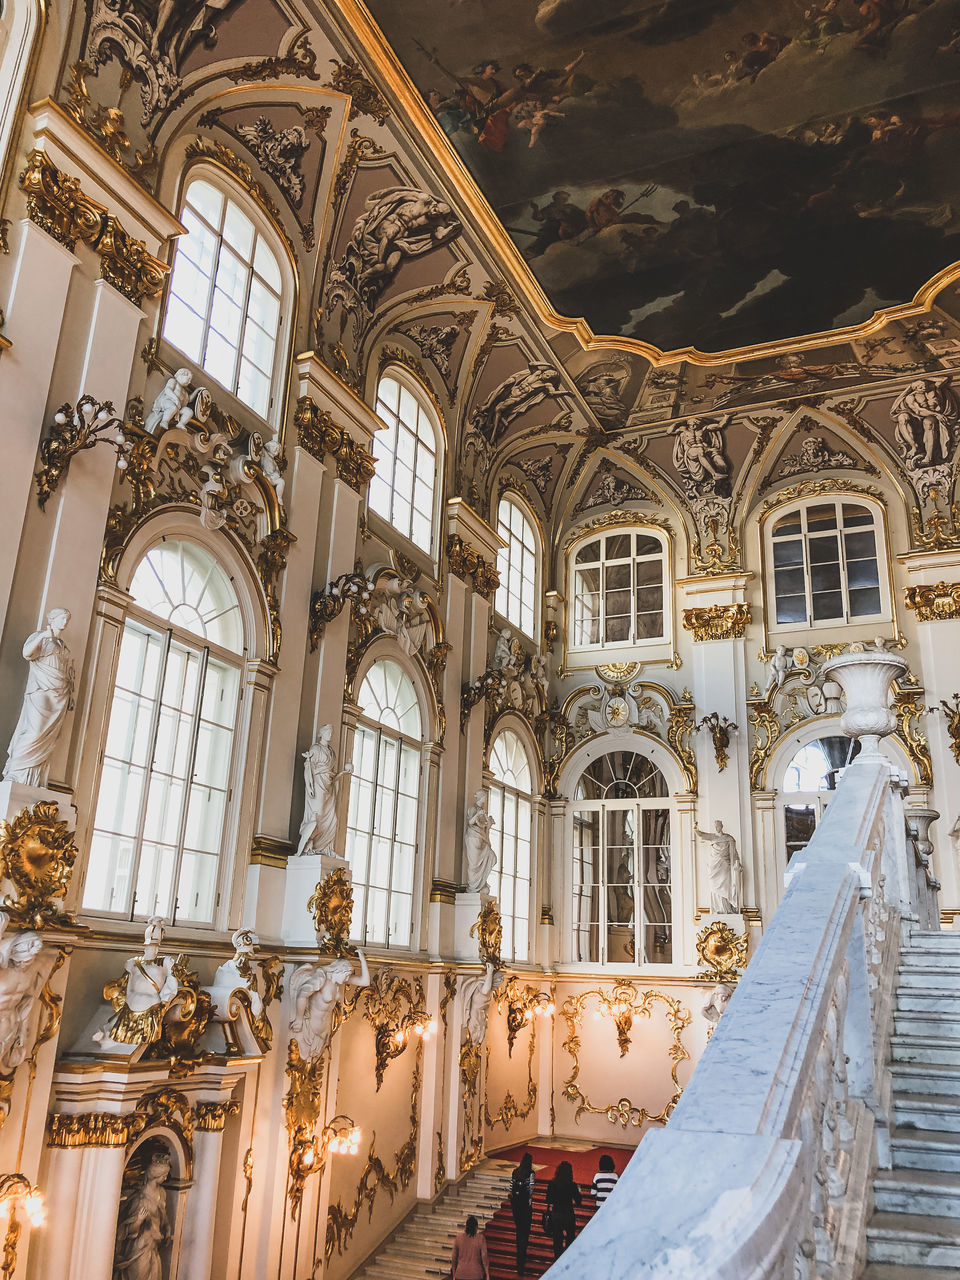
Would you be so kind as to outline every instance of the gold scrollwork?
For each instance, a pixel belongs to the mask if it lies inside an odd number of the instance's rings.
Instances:
[[[919,728],[920,718],[926,711],[920,688],[896,688],[892,708],[899,724],[894,735],[904,748],[916,772],[918,782],[924,786],[931,786],[933,782],[932,760],[926,735]]]
[[[34,148],[28,155],[26,167],[18,179],[27,199],[28,215],[31,220],[72,251],[78,239],[90,245],[101,258],[101,276],[138,305],[144,297],[156,297],[161,291],[171,266],[147,252],[145,242],[128,234],[121,224],[106,208],[83,193],[78,180],[61,172],[43,151]]]
[[[364,1019],[374,1027],[376,1092],[381,1089],[387,1065],[405,1052],[411,1036],[422,1037],[431,1034],[431,1022],[426,1007],[426,1000],[422,979],[408,980],[383,969],[378,971],[368,986],[359,991],[356,1005],[360,1010]]]
[[[263,184],[256,180],[252,168],[222,142],[198,136],[185,148],[185,159],[206,159],[226,170],[239,180],[246,191],[282,237],[293,259],[297,256],[296,247],[284,223],[280,210]]]
[[[384,125],[391,115],[391,110],[380,92],[367,76],[360,64],[348,58],[343,61],[332,59],[334,69],[328,87],[350,96],[349,121],[353,121],[362,115],[370,116],[380,125]]]
[[[193,1136],[195,1127],[195,1116],[186,1096],[178,1091],[166,1089],[144,1095],[136,1105],[136,1114],[143,1118],[144,1124],[132,1126],[126,1146],[131,1146],[142,1133],[147,1133],[154,1129],[166,1129],[173,1133],[181,1145],[184,1155],[186,1178],[192,1177],[194,1160]]]
[[[357,955],[356,949],[349,945],[349,940],[354,902],[352,887],[345,868],[337,868],[318,883],[307,905],[309,911],[313,916],[317,937],[324,935],[319,947],[320,954],[341,957]]]
[[[748,719],[753,739],[750,754],[749,769],[751,789],[756,790],[762,789],[766,767],[773,749],[781,735],[781,726],[777,714],[763,700],[748,700]]]
[[[533,1074],[533,1059],[535,1050],[536,1032],[535,1024],[530,1024],[531,1030],[528,1048],[528,1080],[525,1098],[522,1103],[517,1101],[510,1090],[506,1091],[503,1101],[497,1111],[491,1115],[489,1108],[489,1100],[487,1088],[484,1092],[483,1111],[485,1124],[491,1128],[501,1123],[507,1132],[514,1121],[525,1119],[532,1112],[538,1097],[538,1090]],[[487,1078],[489,1078],[489,1046],[487,1052]]]
[[[437,1130],[437,1147],[436,1166],[434,1174],[434,1194],[438,1195],[446,1181],[445,1154],[443,1133],[442,1130]]]
[[[371,1218],[379,1190],[385,1190],[392,1204],[398,1193],[409,1186],[416,1168],[416,1146],[419,1127],[423,1048],[422,1039],[417,1046],[417,1054],[412,1075],[410,1123],[409,1136],[394,1155],[394,1168],[388,1171],[375,1152],[376,1134],[372,1136],[366,1162],[360,1177],[353,1206],[347,1211],[340,1200],[328,1209],[324,1255],[328,1262],[335,1251],[342,1256],[358,1224],[361,1209],[365,1203]]]
[[[456,970],[448,969],[443,973],[444,993],[440,1000],[439,1009],[442,1025],[447,1028],[447,1013],[449,1005],[455,996],[457,987],[457,979]]]
[[[484,964],[491,963],[498,969],[501,965],[501,953],[503,933],[500,910],[496,899],[491,899],[481,909],[476,921],[470,930],[470,936],[477,938],[480,961]]]
[[[67,892],[78,849],[67,823],[60,819],[56,802],[40,801],[32,809],[24,808],[10,821],[0,821],[0,876],[12,883],[14,892],[3,897],[2,905],[13,925],[39,929],[51,926],[73,925],[73,919],[62,910],[62,901]]]
[[[298,434],[298,443],[321,463],[327,454],[334,458],[338,477],[359,493],[363,493],[374,473],[374,456],[351,437],[346,430],[337,426],[328,411],[319,408],[308,394],[298,398],[294,419]]]
[[[499,575],[494,565],[489,563],[473,548],[457,535],[450,535],[446,547],[449,570],[457,577],[466,582],[472,582],[474,590],[485,599],[489,598],[498,588],[500,584]]]
[[[941,581],[934,585],[922,585],[905,588],[905,602],[908,609],[915,611],[919,621],[950,620],[960,618],[960,583],[947,583]]]
[[[697,935],[696,947],[700,965],[706,968],[705,978],[713,982],[736,983],[747,961],[748,934],[737,935],[726,922],[714,921],[703,928]]]
[[[306,1180],[310,1174],[321,1171],[322,1163],[317,1161],[318,1153],[315,1136],[316,1125],[322,1113],[322,1087],[326,1059],[322,1054],[312,1061],[302,1058],[296,1039],[291,1039],[288,1048],[288,1056],[285,1071],[289,1084],[283,1102],[290,1147],[288,1194],[291,1217],[295,1222],[299,1214]]]
[[[684,700],[671,706],[666,729],[667,742],[678,758],[685,774],[689,792],[696,793],[698,785],[698,773],[695,752],[691,742],[691,737],[695,730],[695,711],[692,701]]]
[[[683,609],[682,624],[685,630],[692,633],[695,642],[743,638],[746,627],[751,621],[751,613],[749,604],[736,603],[723,605],[719,604],[697,608]]]
[[[549,997],[534,987],[521,983],[515,975],[494,991],[494,997],[499,1011],[505,1003],[507,1007],[507,1034],[508,1057],[512,1057],[512,1052],[518,1033],[526,1026],[533,1025],[535,1018],[553,1012],[553,1006],[550,1002]]]
[[[736,731],[737,725],[725,717],[721,717],[718,712],[712,712],[701,720],[696,727],[700,729],[705,728],[709,730],[713,743],[718,772],[725,769],[729,759],[728,750],[730,743],[730,734]]]
[[[682,1042],[682,1033],[691,1021],[690,1012],[676,999],[654,990],[639,993],[633,983],[625,981],[617,984],[612,993],[596,990],[585,991],[569,997],[559,1010],[567,1025],[567,1038],[562,1046],[574,1061],[570,1076],[563,1082],[563,1097],[576,1106],[575,1119],[578,1123],[583,1114],[604,1115],[610,1122],[626,1128],[628,1124],[638,1127],[646,1120],[656,1123],[666,1123],[683,1091],[678,1078],[679,1063],[689,1059],[689,1053]],[[619,1015],[621,1022],[639,1017],[649,1018],[656,1002],[666,1005],[666,1018],[674,1036],[667,1054],[672,1062],[671,1076],[675,1091],[660,1112],[652,1113],[626,1099],[598,1106],[591,1103],[579,1086],[581,1043],[579,1033],[586,1004],[591,998],[596,999],[602,1008],[608,1005],[614,1018]],[[618,1025],[618,1041],[622,1042],[623,1029]],[[619,1006],[618,1012],[614,1012],[614,1006]]]
[[[956,762],[960,765],[960,694],[954,693],[951,701],[940,699],[940,705],[947,718],[947,730],[951,746],[951,751]]]

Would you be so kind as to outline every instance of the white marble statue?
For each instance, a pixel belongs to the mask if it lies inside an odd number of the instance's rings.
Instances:
[[[464,1025],[472,1043],[477,1047],[482,1044],[486,1034],[490,1000],[494,991],[504,980],[505,975],[496,969],[493,963],[487,961],[484,976],[467,977],[462,980],[461,989],[464,1005]]]
[[[464,866],[467,891],[482,893],[489,890],[489,877],[496,863],[496,855],[488,835],[496,820],[487,812],[487,793],[481,789],[475,793],[474,803],[467,810],[464,834]]]
[[[30,635],[23,646],[23,656],[30,664],[20,715],[10,743],[3,779],[43,788],[47,780],[50,759],[57,744],[72,697],[74,676],[70,651],[61,636],[70,620],[70,613],[65,609],[56,608],[47,613],[46,627]]]
[[[140,1182],[128,1200],[118,1223],[113,1276],[115,1280],[163,1280],[163,1270],[161,1252],[171,1239],[166,1209],[166,1192],[163,1186],[171,1171],[170,1157],[162,1151],[156,1151],[151,1157]]]
[[[774,687],[778,688],[782,687],[791,665],[791,656],[788,652],[786,646],[781,644],[777,646],[770,660],[770,677],[768,685],[768,691]]]
[[[715,985],[701,1011],[703,1017],[711,1024],[708,1038],[716,1027],[730,1000],[735,989],[735,984],[720,982]]]
[[[276,492],[278,503],[282,504],[285,487],[285,479],[279,467],[280,443],[276,438],[272,438],[264,443],[262,455],[260,459],[260,465],[264,475]]]
[[[30,1052],[29,1031],[33,1011],[36,1003],[38,987],[37,957],[42,948],[42,940],[39,934],[31,930],[6,933],[9,916],[0,910],[0,1076],[9,1076],[24,1062]]]
[[[297,1038],[302,1058],[315,1060],[328,1045],[331,1037],[334,1009],[346,984],[364,988],[371,982],[366,959],[362,951],[357,950],[361,968],[359,974],[355,974],[350,959],[341,958],[326,964],[311,962],[297,968],[290,978],[290,994],[294,1004],[295,1015],[289,1026]]]
[[[253,1018],[259,1017],[264,1008],[252,967],[252,959],[259,940],[257,934],[249,928],[240,928],[233,933],[232,940],[235,950],[234,956],[219,966],[209,991],[213,1003],[212,1019],[218,1022],[232,1021],[237,1014],[236,1008],[231,1010],[231,997],[237,990],[248,992],[250,1008]]]
[[[308,853],[333,855],[337,830],[337,796],[341,779],[353,772],[353,764],[347,763],[342,770],[337,771],[337,754],[330,745],[333,729],[331,723],[320,727],[317,740],[309,750],[304,753],[305,802],[303,819],[301,824],[297,856]]]
[[[385,586],[379,588],[372,610],[377,623],[383,631],[396,636],[399,648],[410,657],[419,653],[423,647],[430,621],[429,613],[424,606],[422,593],[411,591],[412,583],[408,580],[397,576]]]
[[[729,833],[725,832],[721,821],[716,821],[714,832],[706,832],[698,828],[695,829],[696,836],[712,846],[708,870],[711,894],[711,912],[715,914],[734,914],[740,911],[742,886],[742,863],[735,837]]]
[[[148,1044],[158,1040],[164,1015],[178,992],[179,983],[172,971],[175,961],[173,957],[159,958],[159,950],[163,937],[163,923],[161,917],[150,917],[144,932],[144,945],[142,955],[128,959],[125,964],[126,983],[122,1005],[92,1037],[104,1050],[108,1050],[112,1044]]]
[[[179,368],[167,381],[153,403],[152,409],[144,421],[145,430],[157,436],[172,426],[185,426],[192,418],[191,393],[191,371],[186,368]]]
[[[512,632],[510,628],[502,628],[498,633],[492,661],[493,669],[501,671],[513,671],[515,667],[515,659],[512,646]]]

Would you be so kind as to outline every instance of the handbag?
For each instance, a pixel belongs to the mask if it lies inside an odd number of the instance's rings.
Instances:
[[[550,1208],[543,1211],[541,1220],[542,1230],[546,1235],[551,1236],[554,1234],[554,1221],[553,1212]]]

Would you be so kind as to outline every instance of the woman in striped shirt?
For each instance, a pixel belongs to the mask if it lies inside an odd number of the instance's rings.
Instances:
[[[613,1158],[608,1154],[604,1154],[599,1157],[598,1171],[595,1175],[592,1184],[591,1193],[597,1208],[601,1206],[612,1191],[618,1180],[618,1175],[615,1171],[615,1164]]]

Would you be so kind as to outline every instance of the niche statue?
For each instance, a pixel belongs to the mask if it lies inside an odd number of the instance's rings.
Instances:
[[[475,793],[474,803],[467,810],[464,834],[464,865],[467,890],[471,892],[487,892],[489,888],[489,877],[496,863],[496,855],[488,835],[494,824],[494,818],[488,814],[486,793],[481,789]]]
[[[710,854],[708,872],[711,894],[711,912],[715,914],[734,914],[741,910],[742,876],[742,863],[736,840],[732,834],[725,832],[721,821],[716,821],[714,833],[695,828],[696,836],[713,847]]]
[[[70,612],[60,608],[49,611],[46,620],[46,627],[30,635],[23,646],[23,657],[30,665],[20,715],[9,745],[3,780],[39,787],[45,786],[49,770],[49,762],[58,741],[73,693],[73,666],[69,650],[61,636],[70,620]]]
[[[139,1184],[130,1197],[118,1223],[113,1276],[115,1280],[163,1280],[161,1250],[171,1241],[165,1202],[166,1194],[162,1184],[169,1177],[171,1164],[169,1155],[159,1150],[152,1154]]]

